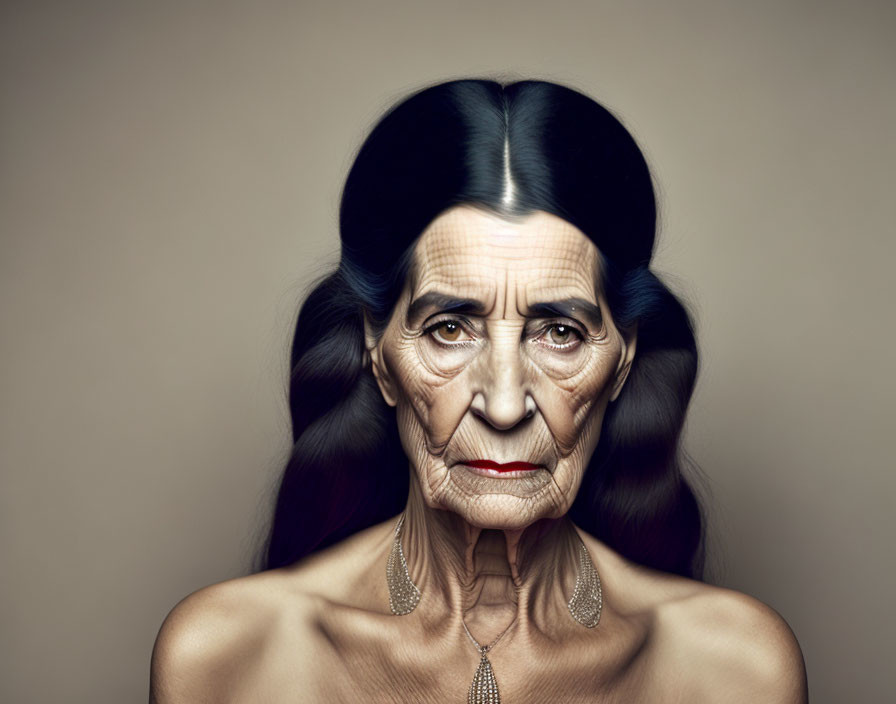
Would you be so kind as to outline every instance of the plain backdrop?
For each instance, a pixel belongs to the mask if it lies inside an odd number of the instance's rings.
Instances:
[[[0,698],[5,702],[145,702],[152,644],[163,618],[179,599],[202,586],[246,573],[264,530],[273,485],[290,446],[285,394],[290,327],[305,288],[338,256],[337,209],[342,182],[365,133],[390,104],[425,84],[456,77],[541,78],[568,84],[601,101],[621,117],[645,150],[659,186],[663,221],[655,267],[690,304],[697,322],[702,368],[686,431],[688,452],[705,472],[712,493],[711,540],[714,580],[763,599],[787,618],[805,653],[813,702],[884,702],[890,696],[894,647],[894,325],[893,306],[896,13],[893,3],[830,1],[487,2],[66,2],[3,2],[0,20],[0,400],[0,640]]]

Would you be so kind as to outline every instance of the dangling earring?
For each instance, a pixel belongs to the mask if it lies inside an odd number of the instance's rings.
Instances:
[[[569,612],[575,620],[587,628],[592,628],[598,625],[602,610],[602,591],[599,575],[584,543],[580,537],[579,566],[574,591],[568,603]]]
[[[419,590],[410,577],[400,539],[400,532],[406,515],[402,514],[395,529],[395,536],[387,563],[387,581],[389,592],[390,608],[395,615],[404,615],[410,613],[417,605],[421,595]]]

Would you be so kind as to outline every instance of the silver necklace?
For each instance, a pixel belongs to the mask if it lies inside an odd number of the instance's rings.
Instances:
[[[491,664],[486,655],[507,632],[515,619],[487,646],[481,646],[472,635],[462,618],[462,624],[466,633],[480,654],[481,659],[468,693],[468,704],[500,704],[500,699],[497,682]]]
[[[580,536],[579,567],[573,592],[568,602],[568,608],[573,618],[584,627],[593,628],[599,624],[602,608],[602,594],[600,578],[586,547]],[[420,599],[421,593],[410,577],[400,538],[405,515],[401,515],[397,523],[392,547],[388,558],[386,571],[390,605],[393,614],[404,615],[414,610]],[[464,630],[480,654],[480,662],[470,687],[468,695],[468,704],[500,704],[497,682],[487,654],[508,631],[515,620],[488,645],[482,646],[473,637],[466,625],[461,618]]]

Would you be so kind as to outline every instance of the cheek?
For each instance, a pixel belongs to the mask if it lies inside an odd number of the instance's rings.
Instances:
[[[560,494],[572,501],[577,493],[587,465],[599,440],[604,416],[621,351],[616,345],[610,345],[592,348],[576,374],[566,377],[552,376],[545,373],[540,376],[538,386],[539,397],[537,401],[560,456],[553,477]]]
[[[572,496],[576,494],[588,464],[600,438],[607,402],[601,399],[591,404],[589,412],[582,422],[575,443],[558,463],[558,468],[562,466],[567,470],[556,473],[556,481],[564,493]]]
[[[588,463],[598,442],[609,395],[608,385],[599,382],[604,378],[602,374],[600,380],[579,389],[554,387],[545,393],[544,417],[560,455],[553,475],[554,481],[561,495],[573,500],[578,491]],[[589,390],[595,395],[586,395]]]
[[[419,350],[422,341],[397,334],[383,350],[384,361],[398,393],[397,418],[404,447],[413,459],[419,460],[423,454],[441,455],[469,407],[472,394],[464,376],[458,373],[464,368],[464,363],[458,362],[453,375],[446,374],[441,368],[433,369],[424,351]]]
[[[594,351],[581,365],[578,374],[565,378],[557,378],[544,374],[539,377],[537,388],[539,406],[562,457],[584,452],[590,453],[596,445],[604,412],[608,402],[619,354],[607,349]]]

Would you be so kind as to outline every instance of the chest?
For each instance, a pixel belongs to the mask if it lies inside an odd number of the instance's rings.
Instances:
[[[581,668],[562,663],[559,659],[551,663],[513,662],[493,656],[488,663],[483,663],[474,652],[473,657],[460,662],[443,661],[432,665],[429,669],[397,667],[385,661],[366,660],[362,671],[353,671],[342,665],[322,667],[303,688],[306,697],[296,701],[333,702],[375,702],[385,704],[403,704],[411,701],[426,704],[443,704],[447,702],[467,703],[471,689],[478,681],[486,684],[489,678],[483,670],[489,668],[496,689],[503,704],[542,704],[546,702],[622,704],[660,702],[666,704],[677,700],[669,689],[661,687],[636,665],[621,671],[614,678],[603,667]]]
[[[566,643],[520,639],[502,643],[487,655],[486,662],[468,640],[433,637],[418,639],[407,633],[392,633],[384,627],[379,637],[357,638],[352,642],[329,639],[318,648],[314,666],[307,674],[307,701],[334,702],[380,702],[387,704],[411,701],[425,703],[466,702],[474,680],[487,684],[492,678],[503,704],[543,704],[547,702],[673,702],[668,687],[658,687],[650,651],[641,637],[619,638],[621,634],[591,631],[578,641]]]
[[[242,672],[229,691],[231,702],[364,702],[388,704],[411,702],[439,704],[468,701],[468,694],[479,669],[490,668],[503,704],[541,704],[545,702],[638,703],[687,701],[676,693],[674,673],[666,672],[651,643],[650,627],[628,620],[607,617],[598,629],[573,629],[561,639],[532,631],[510,635],[487,655],[487,664],[462,632],[456,634],[449,623],[424,631],[415,620],[364,616],[356,611],[320,620],[305,631],[284,629],[288,636],[266,644],[255,663]]]

